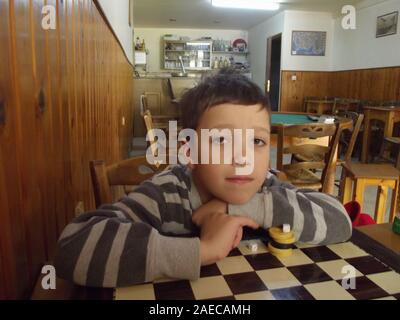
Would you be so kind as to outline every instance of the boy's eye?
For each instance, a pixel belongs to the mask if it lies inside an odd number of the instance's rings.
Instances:
[[[267,145],[266,144],[266,142],[265,141],[261,139],[255,138],[254,141],[254,145],[261,146]]]

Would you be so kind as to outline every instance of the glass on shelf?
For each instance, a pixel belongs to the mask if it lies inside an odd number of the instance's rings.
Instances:
[[[164,68],[171,69],[180,69],[180,64],[178,58],[181,55],[185,68],[200,70],[205,69],[210,69],[211,63],[210,61],[211,57],[211,42],[205,40],[203,41],[188,41],[176,43],[177,42],[164,41],[164,51],[163,55],[164,59]]]

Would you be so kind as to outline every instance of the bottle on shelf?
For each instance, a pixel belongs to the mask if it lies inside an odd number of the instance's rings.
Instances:
[[[223,66],[225,67],[229,67],[230,65],[230,63],[226,57],[224,60],[224,62]]]
[[[216,57],[214,57],[213,65],[213,69],[218,69],[219,65],[218,58]]]
[[[141,48],[140,38],[138,37],[137,36],[135,44],[135,48],[136,50],[140,50]]]
[[[224,64],[223,62],[222,55],[219,59],[218,68],[223,68]]]

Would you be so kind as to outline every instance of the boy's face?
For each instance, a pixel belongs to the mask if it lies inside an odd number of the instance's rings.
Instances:
[[[269,153],[270,133],[269,116],[267,110],[259,104],[248,106],[231,104],[227,103],[211,107],[202,114],[196,131],[199,138],[199,145],[198,152],[199,164],[192,164],[193,176],[203,202],[215,197],[231,204],[242,204],[248,202],[260,188],[265,179],[269,164]],[[224,164],[224,151],[230,135],[215,135],[205,141],[201,140],[201,129],[228,129],[231,137],[232,152],[228,152],[231,159],[231,164]],[[212,164],[212,154],[215,150],[220,152],[221,164]],[[207,151],[209,155],[209,164],[201,164],[202,155]],[[254,139],[247,139],[246,134],[246,129],[254,129]],[[251,174],[237,173],[249,166],[254,170],[244,170]],[[242,139],[235,137],[233,129],[242,134]],[[245,152],[252,149],[254,153],[250,152]]]

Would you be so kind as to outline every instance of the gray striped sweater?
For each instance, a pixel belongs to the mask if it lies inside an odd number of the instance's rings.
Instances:
[[[192,223],[192,213],[202,205],[199,194],[193,182],[189,168],[182,166],[175,166],[170,170],[159,174],[141,184],[137,189],[113,204],[101,206],[98,210],[85,213],[74,219],[63,231],[58,242],[58,248],[55,260],[57,275],[81,285],[100,287],[120,287],[142,283],[165,277],[184,279],[197,279],[200,274],[199,229]],[[255,220],[260,226],[267,228],[288,223],[292,226],[297,240],[308,243],[325,244],[346,241],[351,235],[351,222],[342,204],[332,196],[310,190],[299,190],[288,184],[281,182],[269,172],[262,189],[245,205],[228,205],[228,214],[247,216]]]

